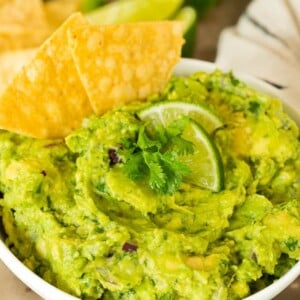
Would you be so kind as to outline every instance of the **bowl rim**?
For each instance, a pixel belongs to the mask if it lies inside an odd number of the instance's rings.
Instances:
[[[40,296],[48,300],[54,300],[58,299],[65,300],[78,300],[80,299],[69,294],[50,284],[29,269],[12,253],[4,243],[0,234],[0,259],[16,277]],[[232,69],[234,75],[238,78],[245,82],[250,86],[262,92],[278,98],[282,101],[285,110],[300,127],[300,107],[290,104],[283,98],[281,96],[278,89],[263,81],[252,76],[236,71]],[[300,260],[282,277],[262,290],[245,298],[244,300],[266,300],[275,297],[297,278],[300,274]],[[173,74],[186,76],[198,71],[205,71],[210,73],[216,69],[228,71],[218,67],[216,64],[209,62],[196,59],[182,58],[175,67]]]

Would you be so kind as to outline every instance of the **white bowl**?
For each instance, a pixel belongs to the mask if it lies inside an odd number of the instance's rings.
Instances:
[[[0,258],[9,269],[22,281],[35,292],[43,298],[47,300],[77,300],[79,299],[62,291],[51,285],[35,274],[19,261],[5,245],[2,240],[4,235],[0,228]],[[264,289],[246,298],[245,300],[267,300],[276,296],[293,282],[300,274],[300,261],[295,266],[290,269],[285,275],[275,282]],[[179,64],[175,68],[174,73],[180,75],[188,75],[200,70],[208,72],[212,72],[216,68],[215,64],[198,60],[190,59],[182,59]],[[246,75],[235,72],[235,76],[244,81],[256,89],[267,94],[277,97],[281,97],[279,91],[268,84],[262,81]],[[282,100],[284,108],[300,127],[300,102],[298,108],[294,105],[292,106],[283,99]]]

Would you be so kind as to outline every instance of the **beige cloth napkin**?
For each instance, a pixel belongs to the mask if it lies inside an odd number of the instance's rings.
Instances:
[[[231,69],[249,74],[269,82],[278,88],[281,96],[291,103],[295,107],[300,109],[300,0],[274,0],[270,1],[262,0],[253,0],[247,8],[245,12],[240,18],[236,26],[224,30],[220,36],[216,60],[216,64],[223,69]]]

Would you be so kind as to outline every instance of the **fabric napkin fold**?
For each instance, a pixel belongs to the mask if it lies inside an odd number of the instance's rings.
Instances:
[[[300,0],[274,0],[270,1],[262,0],[253,0],[249,5],[244,13],[240,18],[236,26],[228,28],[222,31],[219,40],[216,61],[217,66],[227,70],[231,69],[249,74],[264,80],[272,84],[277,88],[280,95],[294,106],[300,109]]]

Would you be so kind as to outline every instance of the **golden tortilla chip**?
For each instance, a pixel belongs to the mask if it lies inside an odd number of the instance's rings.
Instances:
[[[43,0],[32,0],[28,1],[20,0],[0,0],[0,51],[4,51],[28,47],[34,47],[39,45],[50,35],[50,28],[44,11]]]
[[[13,25],[18,25],[26,27],[31,27],[33,28],[37,26],[45,26],[45,15],[43,5],[43,0],[32,0],[28,1],[20,0],[0,0],[0,24]]]
[[[78,27],[70,29],[69,34],[69,42],[74,60],[78,70],[80,77],[89,97],[93,109],[97,114],[101,114],[112,108],[134,100],[143,99],[154,93],[159,92],[168,81],[174,66],[179,60],[183,42],[182,33],[182,26],[181,22],[169,21],[162,21],[160,22],[146,22],[98,26]]]
[[[24,28],[17,28],[13,27],[11,31],[3,32],[0,27],[0,52],[4,52],[9,51],[21,49],[37,47],[41,45],[49,35],[49,30],[42,29],[28,30]]]
[[[39,138],[58,138],[63,137],[76,128],[80,127],[82,119],[92,113],[92,109],[90,105],[85,91],[78,76],[71,54],[66,45],[67,37],[67,32],[69,28],[85,25],[87,21],[78,13],[70,17],[38,50],[33,60],[20,71],[2,95],[0,99],[0,128]]]
[[[4,54],[0,54],[0,94],[2,93],[20,69],[32,59],[36,51],[36,49],[28,49],[24,50],[19,50],[8,52],[2,53]]]

